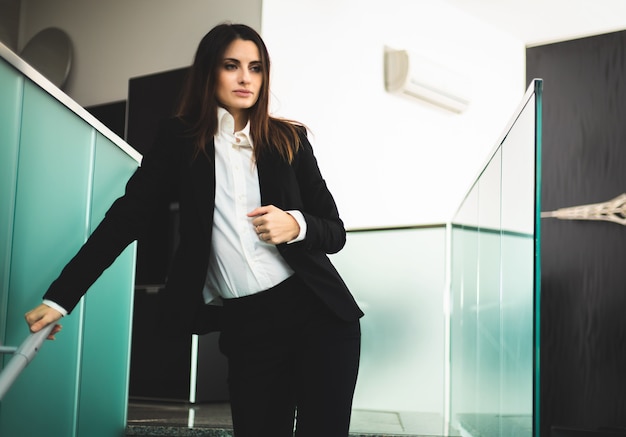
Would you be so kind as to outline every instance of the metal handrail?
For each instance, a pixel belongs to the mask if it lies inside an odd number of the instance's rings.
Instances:
[[[0,402],[8,390],[24,369],[34,358],[43,343],[54,327],[56,323],[52,323],[35,333],[30,334],[18,348],[4,346],[0,348],[0,353],[11,353],[14,355],[0,373]]]

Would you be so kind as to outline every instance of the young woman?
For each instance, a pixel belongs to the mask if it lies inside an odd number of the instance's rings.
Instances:
[[[155,144],[127,185],[124,196],[115,201],[96,230],[44,295],[44,302],[25,315],[33,332],[71,312],[88,288],[142,230],[156,205],[174,192],[180,205],[180,241],[165,287],[162,319],[168,330],[202,333],[214,328],[217,318],[220,322],[220,347],[229,362],[229,386],[234,430],[237,437],[291,437],[295,426],[297,437],[347,437],[359,361],[361,310],[326,255],[340,250],[345,243],[345,230],[332,196],[324,182],[303,125],[269,116],[270,60],[264,43],[258,33],[246,25],[222,24],[212,29],[201,41],[184,88],[177,116],[162,123]]]

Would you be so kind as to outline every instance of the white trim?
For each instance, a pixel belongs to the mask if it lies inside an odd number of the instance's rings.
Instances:
[[[199,336],[195,334],[192,334],[191,339],[191,357],[190,378],[189,401],[191,403],[195,403],[196,401],[197,374],[198,352],[198,346]]]
[[[6,46],[0,42],[0,55],[4,60],[45,91],[85,121],[136,161],[140,163],[142,158],[141,154],[106,126],[70,97],[62,91],[55,85]]]

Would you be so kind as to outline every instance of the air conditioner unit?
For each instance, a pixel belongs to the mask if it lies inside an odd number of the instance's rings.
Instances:
[[[418,55],[412,54],[405,50],[398,50],[385,47],[384,58],[384,72],[385,88],[388,92],[422,100],[458,113],[462,112],[469,106],[469,81],[461,75],[445,67]]]

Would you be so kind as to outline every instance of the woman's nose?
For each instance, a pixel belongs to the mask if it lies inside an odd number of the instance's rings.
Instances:
[[[241,68],[243,69],[240,69],[241,74],[240,72],[239,82],[242,83],[248,83],[250,79],[250,73],[247,69]]]

